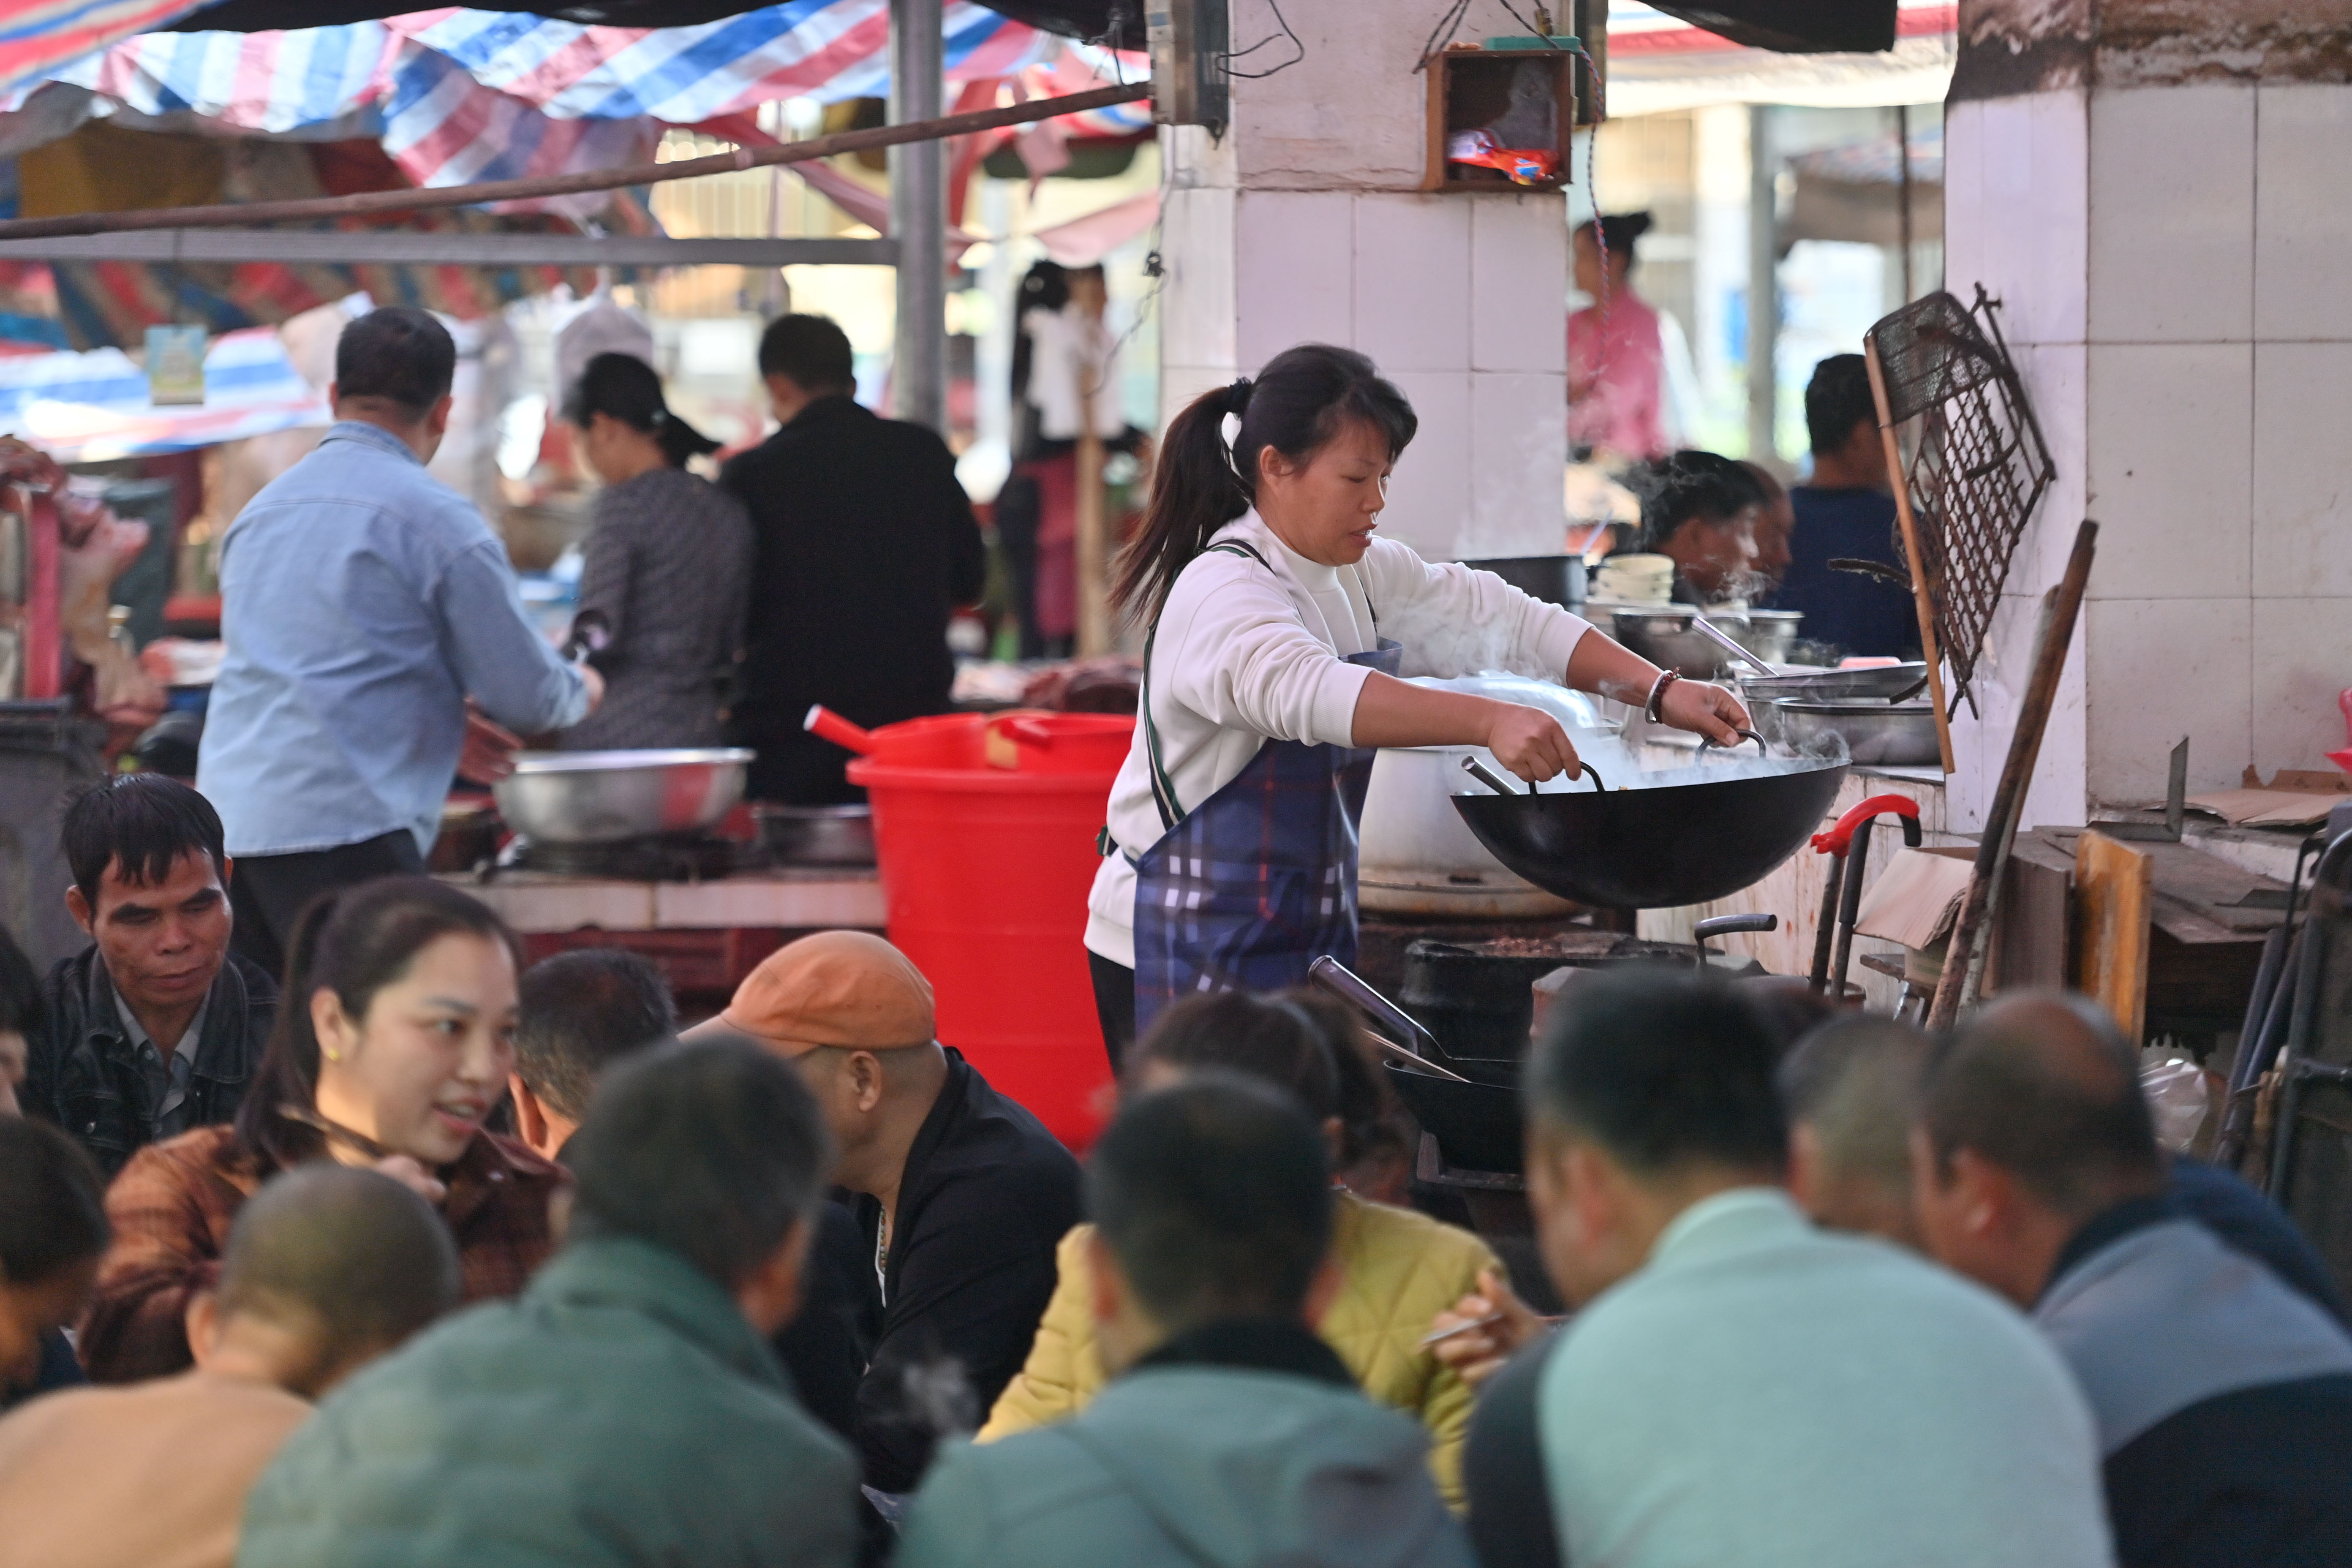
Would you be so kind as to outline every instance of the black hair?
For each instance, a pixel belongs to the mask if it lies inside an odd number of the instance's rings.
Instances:
[[[585,429],[596,414],[604,414],[641,433],[654,436],[670,467],[684,467],[689,458],[717,451],[722,443],[706,436],[669,410],[658,375],[645,361],[627,353],[607,353],[592,357],[567,396],[562,412],[566,421]]]
[[[1653,214],[1646,210],[1599,216],[1597,224],[1602,247],[1612,255],[1623,257],[1630,262],[1634,258],[1636,243],[1654,225]],[[1589,230],[1596,226],[1590,220],[1580,227]]]
[[[1789,1121],[1813,1128],[1827,1163],[1840,1171],[1870,1177],[1886,1187],[1902,1187],[1907,1181],[1909,1132],[1929,1042],[1917,1029],[1886,1017],[1847,1014],[1812,1031],[1797,1043],[1781,1062],[1777,1077]]]
[[[676,1033],[677,1011],[669,986],[654,963],[624,948],[579,949],[543,959],[523,973],[520,984],[520,1024],[516,1039],[516,1073],[553,1111],[576,1123],[584,1114],[599,1075],[618,1057],[662,1041]]]
[[[1787,1165],[1788,1127],[1773,1076],[1780,1045],[1761,1012],[1735,983],[1675,966],[1640,964],[1612,969],[1563,994],[1529,1064],[1528,1105],[1536,1118],[1589,1138],[1636,1174],[1654,1175],[1697,1165],[1778,1175]]]
[[[158,773],[115,774],[78,793],[68,806],[61,828],[62,847],[75,885],[95,916],[104,873],[112,864],[126,882],[152,886],[164,881],[182,857],[196,852],[210,856],[215,873],[226,877],[223,824],[212,804],[194,788]]]
[[[34,964],[5,927],[0,925],[0,1030],[18,1033],[31,1042],[46,1028],[47,1012],[40,976]]]
[[[1352,1164],[1388,1109],[1379,1079],[1364,1052],[1353,1017],[1341,1004],[1301,988],[1265,997],[1234,991],[1185,998],[1166,1009],[1128,1055],[1129,1070],[1149,1059],[1184,1068],[1218,1068],[1268,1081],[1286,1091],[1319,1121],[1338,1119],[1341,1131],[1339,1163]]]
[[[104,1179],[88,1153],[61,1130],[46,1122],[14,1117],[0,1117],[0,1282],[12,1286],[37,1286],[57,1278],[63,1270],[98,1258],[108,1247],[110,1232],[103,1204]]]
[[[1326,344],[1302,343],[1281,352],[1253,380],[1245,377],[1196,397],[1169,426],[1154,472],[1149,510],[1120,562],[1115,597],[1129,613],[1141,619],[1156,613],[1181,572],[1205,546],[1217,531],[1253,505],[1261,453],[1270,447],[1294,464],[1303,464],[1355,420],[1368,423],[1383,437],[1391,460],[1402,453],[1417,431],[1418,419],[1406,397],[1362,353]],[[1238,417],[1240,428],[1229,447],[1222,431],[1226,416]]]
[[[844,394],[853,391],[856,384],[854,353],[845,332],[831,319],[821,315],[793,313],[779,318],[766,327],[758,348],[758,367],[762,377],[781,374],[812,395]]]
[[[314,1373],[325,1374],[394,1346],[455,1305],[461,1290],[460,1265],[448,1226],[414,1190],[378,1172],[320,1162],[272,1177],[237,1212],[223,1253],[218,1291],[223,1315],[247,1313],[281,1322],[310,1339]]]
[[[834,1152],[820,1110],[797,1068],[771,1052],[738,1036],[670,1046],[619,1062],[606,1074],[566,1152],[576,1180],[572,1233],[581,1237],[628,1237],[669,1250],[724,1288],[733,1289],[770,1258],[824,1196]]]
[[[1920,1116],[1940,1169],[1963,1147],[2015,1175],[2028,1192],[2063,1215],[2084,1220],[2110,1203],[2119,1189],[2162,1183],[2166,1167],[2140,1079],[2138,1057],[2103,1009],[2086,998],[2053,994],[2038,1005],[2031,998],[2008,998],[1961,1027],[1929,1058],[1920,1095]]]
[[[520,972],[522,966],[521,946],[505,922],[485,904],[456,888],[428,877],[387,877],[321,894],[303,909],[287,945],[287,966],[274,1026],[238,1107],[236,1127],[239,1145],[270,1167],[289,1167],[323,1151],[320,1133],[279,1114],[279,1106],[313,1107],[320,1065],[320,1048],[311,1016],[310,1000],[320,989],[333,992],[350,1018],[362,1018],[377,993],[403,979],[418,952],[445,935],[469,934],[503,945]]]
[[[1824,358],[1817,363],[1805,391],[1805,414],[1811,448],[1817,456],[1832,452],[1846,445],[1857,425],[1866,422],[1875,431],[1879,419],[1864,356],[1858,353],[1840,353]]]
[[[1684,448],[1648,466],[1635,476],[1632,484],[1641,500],[1643,549],[1654,551],[1664,546],[1684,524],[1696,519],[1717,526],[1730,521],[1748,507],[1765,505],[1769,499],[1763,486],[1743,463],[1712,452]]]
[[[1092,1150],[1086,1178],[1087,1209],[1139,1301],[1162,1326],[1176,1332],[1223,1317],[1297,1317],[1328,1248],[1334,1221],[1329,1173],[1319,1130],[1296,1102],[1259,1079],[1208,1068],[1171,1088],[1139,1096],[1124,1106]]]
[[[394,405],[419,418],[451,390],[457,360],[456,345],[446,329],[431,313],[409,307],[391,306],[376,309],[345,326],[337,341],[335,363],[335,391],[340,399],[378,399]]]

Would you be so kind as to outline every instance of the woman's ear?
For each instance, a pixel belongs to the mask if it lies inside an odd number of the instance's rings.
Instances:
[[[329,988],[321,987],[313,992],[310,1000],[310,1012],[314,1036],[319,1043],[322,1062],[339,1063],[350,1056],[357,1044],[357,1030],[335,992]]]

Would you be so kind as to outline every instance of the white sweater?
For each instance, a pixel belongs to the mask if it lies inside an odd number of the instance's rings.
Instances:
[[[1147,685],[1165,768],[1182,808],[1193,811],[1242,772],[1266,738],[1346,746],[1352,742],[1354,709],[1369,670],[1341,658],[1375,647],[1375,634],[1402,642],[1406,676],[1453,676],[1495,669],[1559,682],[1588,623],[1490,574],[1455,563],[1429,563],[1402,543],[1377,538],[1359,565],[1335,569],[1291,552],[1252,510],[1220,531],[1213,542],[1236,541],[1256,548],[1276,575],[1244,554],[1203,552],[1180,574],[1160,618]],[[1108,805],[1108,826],[1122,850],[1105,857],[1092,886],[1085,942],[1090,952],[1132,966],[1135,873],[1126,856],[1141,857],[1165,832],[1153,796],[1144,726],[1139,722],[1131,749],[1115,781]]]

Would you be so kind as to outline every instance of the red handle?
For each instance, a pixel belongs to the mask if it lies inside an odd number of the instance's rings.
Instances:
[[[999,721],[998,728],[1020,742],[1044,749],[1050,749],[1055,740],[1055,731],[1037,716],[1024,713],[1007,717]]]
[[[821,705],[813,705],[804,717],[803,727],[805,731],[861,755],[872,755],[877,749],[877,743],[872,732],[857,726]]]
[[[2339,710],[2346,720],[2347,746],[2352,746],[2352,688],[2348,688],[2339,692],[2338,702]]]
[[[1811,847],[1818,852],[1842,857],[1848,853],[1853,833],[1860,827],[1883,814],[1892,814],[1916,822],[1920,809],[1916,802],[1904,795],[1887,794],[1867,798],[1843,815],[1832,828],[1811,838]],[[1906,832],[1906,842],[1916,839],[1916,828]]]

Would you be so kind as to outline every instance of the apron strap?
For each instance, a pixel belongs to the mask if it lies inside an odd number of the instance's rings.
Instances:
[[[1142,673],[1139,681],[1139,710],[1147,742],[1147,755],[1154,795],[1164,830],[1172,829],[1186,815],[1163,762],[1159,732],[1151,716],[1150,684],[1152,653],[1159,620],[1156,615],[1148,634]],[[1207,546],[1201,553],[1217,552],[1246,556],[1279,578],[1263,554],[1252,545],[1241,540],[1228,540]],[[1367,595],[1366,605],[1372,621],[1376,649],[1379,642],[1377,616]]]

